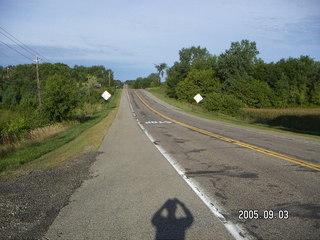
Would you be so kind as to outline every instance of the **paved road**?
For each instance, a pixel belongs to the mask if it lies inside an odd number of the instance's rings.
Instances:
[[[132,110],[127,98],[127,90],[124,90],[118,115],[109,133],[101,147],[98,160],[91,169],[93,178],[85,182],[72,197],[70,204],[63,208],[46,235],[48,239],[147,239],[170,237],[190,239],[230,239],[235,236],[241,239],[239,232],[249,238],[266,239],[320,239],[320,184],[319,171],[287,160],[293,157],[307,163],[320,165],[320,142],[315,139],[280,133],[261,130],[203,119],[186,114],[164,103],[145,91],[128,90]],[[234,140],[234,144],[198,132],[169,121],[147,108],[137,96],[137,92],[145,103],[160,113],[178,121]],[[285,154],[288,158],[283,159],[248,148],[253,145],[273,152]],[[242,209],[244,218],[259,211],[259,219],[239,220],[239,213]],[[139,127],[136,119],[147,133],[150,141]],[[244,142],[245,146],[236,145],[237,141]],[[274,218],[269,220],[263,218],[270,218],[273,212]]]
[[[82,185],[72,196],[68,205],[63,208],[49,229],[44,239],[161,239],[165,238],[172,239],[234,239],[219,219],[215,217],[209,209],[192,190],[157,149],[140,128],[130,109],[126,91],[124,89],[118,114],[108,134],[100,148],[101,153],[91,169],[92,179],[85,181]]]
[[[236,144],[223,141],[216,138],[204,135],[175,123],[167,123],[168,119],[163,118],[146,107],[132,90],[130,94],[132,105],[138,119],[159,146],[178,162],[187,177],[199,183],[212,200],[218,203],[226,219],[242,225],[254,238],[271,239],[320,239],[320,172],[312,168],[301,166],[310,163],[320,166],[320,143],[318,139],[302,137],[295,135],[261,130],[214,121],[206,120],[183,113],[157,99],[149,93],[144,91],[136,91],[146,104],[162,114],[183,123],[242,142],[249,146],[253,145],[274,152],[284,154],[287,158],[283,159],[259,152]],[[239,210],[258,210],[260,219],[253,219],[239,220]],[[301,160],[302,165],[287,160],[293,158]],[[268,220],[263,217],[270,218],[272,213],[277,219]],[[278,219],[286,217],[287,212],[289,219]],[[263,212],[269,210],[273,212]]]

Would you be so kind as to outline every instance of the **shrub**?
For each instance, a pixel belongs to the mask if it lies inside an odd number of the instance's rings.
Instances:
[[[206,109],[210,111],[216,111],[232,115],[236,115],[239,113],[240,109],[243,105],[243,103],[238,99],[232,95],[229,95],[217,93],[212,92],[214,93],[211,93],[207,94],[202,103],[202,106]]]
[[[193,97],[201,91],[200,87],[191,82],[184,80],[177,84],[176,91],[176,92],[178,99],[186,101],[190,103],[193,103],[194,101]]]
[[[259,81],[254,79],[245,79],[237,78],[235,79],[228,79],[225,83],[225,84],[229,84],[231,86],[226,87],[226,93],[227,92],[233,95],[239,99],[245,104],[248,106],[253,107],[259,108],[266,107],[270,107],[271,105],[270,99],[272,94],[272,90],[266,82]]]
[[[311,100],[310,102],[314,103],[312,104],[316,104],[320,105],[320,82],[316,82],[315,84],[314,82],[313,88],[311,92]]]
[[[17,118],[9,120],[2,128],[1,130],[0,143],[9,142],[15,142],[18,140],[19,140],[24,137],[31,128],[30,127],[26,119],[22,117],[17,117]]]
[[[176,92],[178,99],[183,100],[185,100],[191,103],[195,102],[193,98],[196,94],[200,93],[203,97],[212,92],[216,92],[220,91],[221,85],[219,79],[215,77],[214,71],[210,69],[198,69],[194,68],[192,69],[191,69],[186,78],[178,83],[176,88]]]
[[[64,76],[54,75],[55,76],[48,77],[46,82],[44,98],[44,109],[43,107],[44,112],[51,121],[56,121],[60,122],[67,119],[71,117],[72,110],[76,107],[79,101],[78,87],[75,80],[71,78],[68,78]]]

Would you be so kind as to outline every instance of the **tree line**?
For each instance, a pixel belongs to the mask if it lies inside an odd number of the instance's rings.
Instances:
[[[16,135],[27,131],[31,129],[58,122],[71,119],[78,118],[84,115],[83,109],[104,102],[100,95],[107,89],[112,95],[116,88],[123,87],[121,82],[113,79],[113,71],[102,66],[85,67],[76,65],[72,68],[67,65],[60,63],[53,64],[45,63],[39,65],[40,80],[41,84],[42,109],[39,109],[37,91],[36,72],[36,68],[34,64],[27,64],[14,66],[0,67],[0,135],[12,133]],[[15,116],[14,118],[9,116],[3,119],[4,113]]]
[[[209,110],[222,112],[230,114],[236,114],[241,107],[264,108],[283,108],[290,107],[320,105],[320,62],[314,60],[308,56],[301,56],[297,58],[282,59],[277,62],[266,63],[262,59],[257,57],[259,53],[255,41],[243,40],[239,42],[232,42],[230,48],[218,56],[210,54],[206,48],[199,47],[182,48],[179,52],[179,60],[166,70],[167,75],[165,83],[166,87],[166,94],[170,97],[193,103],[194,101],[193,97],[199,92],[205,99],[199,104]],[[152,86],[145,83],[150,82],[150,76],[145,79],[144,84],[137,84],[143,80],[137,79],[133,84],[134,87],[143,88]]]
[[[132,88],[138,89],[141,88],[148,88],[157,87],[161,85],[161,78],[163,78],[164,72],[164,71],[167,67],[167,65],[166,63],[162,63],[160,64],[155,64],[155,68],[157,69],[158,73],[152,73],[146,77],[145,78],[141,77],[139,77],[135,80],[127,80],[126,83],[128,85]]]

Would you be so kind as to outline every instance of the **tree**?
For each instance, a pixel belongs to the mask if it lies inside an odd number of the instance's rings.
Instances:
[[[147,86],[145,87],[157,87],[158,85],[158,81],[159,75],[155,73],[151,73],[147,78]]]
[[[239,79],[234,79],[232,83],[230,88],[226,92],[233,95],[239,99],[248,106],[251,107],[255,107],[259,108],[264,107],[269,107],[271,104],[270,100],[270,96],[272,93],[272,91],[268,84],[265,82],[253,79],[247,80],[249,79],[245,79],[237,78]]]
[[[207,49],[205,48],[201,48],[200,46],[196,47],[193,46],[189,48],[183,48],[179,51],[180,61],[183,64],[189,66],[191,66],[193,63],[195,61],[202,58],[210,56],[209,55],[209,53]]]
[[[167,70],[167,87],[166,92],[169,97],[173,97],[176,98],[177,96],[176,91],[176,87],[179,82],[186,78],[193,64],[194,63],[200,59],[209,57],[210,55],[207,49],[205,48],[201,48],[200,46],[196,47],[193,46],[189,48],[184,48],[179,51],[180,62],[175,62],[173,66]]]
[[[155,68],[157,69],[159,78],[159,87],[161,84],[161,78],[163,77],[164,71],[167,67],[167,64],[165,63],[161,63],[157,65],[155,63]]]
[[[192,67],[193,69],[197,69],[201,70],[210,69],[214,71],[216,73],[218,70],[218,57],[214,55],[208,54],[210,55],[205,56],[201,58],[199,58],[194,61],[193,60]]]
[[[68,65],[61,63],[57,63],[53,64],[49,63],[43,63],[39,65],[39,69],[40,77],[42,81],[46,79],[50,76],[52,76],[55,74],[61,75],[70,76],[72,72],[72,70]]]
[[[47,78],[46,82],[44,98],[44,112],[51,121],[56,121],[60,122],[69,118],[72,116],[72,111],[77,105],[79,101],[78,94],[78,88],[75,80],[74,79],[59,75],[54,75]]]
[[[273,106],[278,107],[286,107],[288,106],[289,92],[289,80],[287,76],[283,73],[281,73],[281,75],[278,80],[276,80],[273,87],[274,89],[273,94],[274,92],[274,96],[272,100]]]
[[[154,73],[151,73],[148,77],[144,78],[140,77],[136,79],[133,83],[132,87],[136,89],[141,88],[145,89],[143,88],[156,87],[158,84],[158,74]]]
[[[194,101],[193,97],[197,94],[201,92],[201,91],[200,87],[196,85],[193,81],[186,80],[182,80],[184,81],[179,82],[176,88],[176,92],[177,96],[178,99],[192,103],[194,102]]]
[[[300,58],[296,58],[282,59],[274,65],[274,75],[273,80],[274,84],[271,85],[277,94],[281,92],[282,96],[286,95],[286,104],[283,106],[292,105],[290,106],[302,105],[306,105],[312,103],[311,96],[313,87],[316,82],[320,80],[319,71],[319,67],[318,62],[316,62],[308,56],[300,56]],[[283,105],[281,103],[281,99],[279,99],[277,106]],[[284,92],[283,86],[287,86],[286,87]]]
[[[179,62],[175,62],[173,66],[171,68],[167,69],[167,77],[166,82],[167,84],[166,93],[169,97],[176,98],[177,98],[176,89],[177,84],[181,81],[186,77],[188,72],[184,66]]]
[[[140,77],[138,78],[134,81],[133,86],[134,89],[138,89],[141,88],[141,82],[143,78]]]
[[[188,75],[185,79],[178,83],[176,90],[177,94],[177,97],[182,100],[186,100],[190,102],[194,102],[193,97],[198,93],[199,93],[205,97],[208,93],[216,92],[220,92],[221,85],[219,79],[215,77],[213,70],[211,69],[197,70],[199,69],[192,68]]]
[[[320,105],[320,81],[315,83],[314,83],[313,87],[311,91],[310,97],[311,103]]]
[[[220,55],[218,61],[219,71],[218,73],[223,82],[224,81],[231,77],[240,76],[240,77],[248,75],[252,75],[254,71],[254,67],[257,62],[257,56],[259,52],[256,47],[256,42],[249,42],[249,40],[243,40],[240,42],[232,42],[230,49],[226,50],[223,54]]]

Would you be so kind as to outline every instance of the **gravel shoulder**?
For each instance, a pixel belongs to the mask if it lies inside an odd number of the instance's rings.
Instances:
[[[99,151],[92,151],[69,161],[65,164],[56,168],[48,169],[42,169],[34,170],[29,174],[0,184],[0,239],[40,239],[46,232],[61,209],[69,203],[69,199],[76,189],[80,187],[83,181],[90,178],[90,167],[100,153]]]

